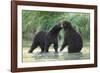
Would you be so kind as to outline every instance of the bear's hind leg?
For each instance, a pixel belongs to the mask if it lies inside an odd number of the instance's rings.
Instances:
[[[75,47],[69,46],[68,49],[68,53],[79,53],[81,51],[79,49]]]
[[[27,52],[32,53],[35,48],[37,48],[38,45],[35,43],[33,43],[30,50]]]

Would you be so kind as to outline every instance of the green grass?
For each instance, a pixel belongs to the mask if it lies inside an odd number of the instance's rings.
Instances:
[[[23,45],[22,43],[23,47],[27,47],[26,48],[31,46],[32,42],[32,41],[27,40],[23,40]]]

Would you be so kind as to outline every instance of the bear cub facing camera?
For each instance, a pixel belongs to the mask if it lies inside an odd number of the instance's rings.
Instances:
[[[70,22],[66,21],[62,21],[61,24],[63,25],[64,33],[64,40],[60,50],[61,52],[67,45],[68,47],[68,53],[75,53],[80,52],[83,46],[83,42],[82,38],[78,32],[76,32],[76,31],[72,26]]]
[[[49,48],[52,43],[54,48],[54,49],[57,54],[58,52],[58,37],[59,33],[62,28],[62,25],[58,23],[58,24],[53,27],[49,32],[41,31],[36,34],[33,40],[33,41],[30,51],[29,49],[29,53],[32,53],[34,49],[35,49],[39,46],[41,49],[41,53],[45,52],[49,52]]]

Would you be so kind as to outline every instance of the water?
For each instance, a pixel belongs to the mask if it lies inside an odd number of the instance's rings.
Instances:
[[[67,50],[63,50],[62,52],[56,53],[55,54],[54,50],[50,50],[49,53],[39,53],[39,50],[32,52],[34,53],[29,54],[28,51],[29,50],[24,50],[23,55],[23,62],[33,62],[46,61],[58,61],[71,60],[81,60],[90,59],[90,54],[89,49],[85,48],[83,48],[83,50],[79,53],[68,53]]]
[[[38,53],[33,54],[33,56],[31,57],[33,57],[35,61],[55,61],[58,60],[56,61],[60,60],[58,61],[63,60],[76,60],[89,59],[89,54],[79,53],[66,53],[68,52],[58,53],[59,54],[52,52],[47,53],[39,54],[41,53],[36,54]]]

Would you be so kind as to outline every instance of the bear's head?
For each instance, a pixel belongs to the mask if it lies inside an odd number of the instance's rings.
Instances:
[[[58,23],[52,28],[56,30],[56,29],[59,30],[63,28],[63,25],[61,23]]]
[[[67,29],[70,28],[68,29],[72,28],[71,22],[67,21],[62,21],[60,22],[61,26],[65,29]]]

